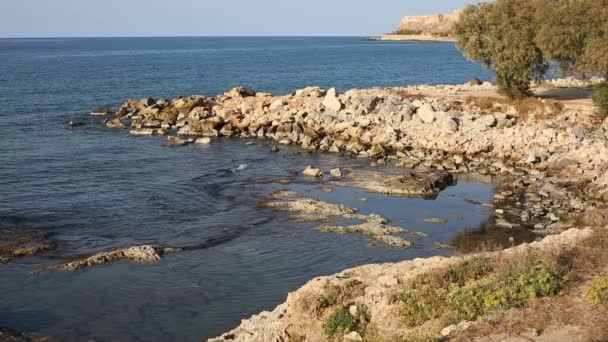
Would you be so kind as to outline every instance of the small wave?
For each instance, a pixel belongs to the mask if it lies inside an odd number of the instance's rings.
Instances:
[[[246,170],[249,166],[249,164],[240,164],[236,167],[231,169],[231,171],[236,172],[242,171]]]

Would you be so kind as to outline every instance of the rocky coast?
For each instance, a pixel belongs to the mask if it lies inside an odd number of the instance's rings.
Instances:
[[[303,172],[330,184],[339,183],[373,192],[392,195],[432,198],[459,177],[490,176],[498,189],[494,201],[496,226],[508,230],[523,226],[541,236],[551,235],[541,242],[493,254],[500,258],[545,248],[561,250],[588,237],[596,231],[583,227],[601,228],[608,223],[608,214],[605,203],[608,198],[608,121],[601,121],[590,112],[569,107],[559,100],[533,98],[513,101],[483,94],[495,92],[494,85],[474,81],[467,85],[419,86],[396,88],[355,89],[340,93],[335,89],[305,88],[286,95],[278,96],[240,87],[215,97],[195,96],[172,99],[129,99],[114,112],[103,115],[106,126],[113,129],[128,129],[133,136],[167,136],[167,146],[174,147],[195,143],[209,144],[222,137],[271,139],[276,142],[275,151],[280,151],[280,145],[299,145],[303,150],[337,153],[347,157],[368,158],[373,166],[379,166],[390,163],[403,168],[403,173],[382,178],[333,170],[329,172],[312,166]],[[397,264],[365,266],[328,277],[316,279],[289,296],[286,302],[271,312],[256,316],[217,340],[256,341],[317,341],[325,339],[346,340],[388,340],[409,334],[412,329],[403,326],[398,302],[389,297],[415,275],[461,263],[472,256],[461,258],[437,258],[409,261]],[[290,192],[278,192],[265,203],[270,208],[292,212],[294,219],[314,221],[320,218],[310,214],[360,219],[360,224],[342,226],[322,225],[319,230],[341,233],[363,233],[381,242],[409,248],[409,241],[390,235],[406,228],[390,226],[383,218],[357,214],[356,208],[328,204]],[[342,314],[352,322],[342,330],[328,332],[329,322],[344,304],[350,307]]]

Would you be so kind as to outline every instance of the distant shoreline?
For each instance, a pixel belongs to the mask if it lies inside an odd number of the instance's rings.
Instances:
[[[385,35],[378,37],[372,37],[367,40],[374,41],[399,41],[406,42],[410,41],[427,42],[445,42],[456,43],[456,37],[441,37],[430,35],[392,35]]]

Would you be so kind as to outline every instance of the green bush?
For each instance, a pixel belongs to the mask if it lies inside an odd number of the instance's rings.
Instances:
[[[589,289],[588,294],[591,300],[596,304],[608,304],[608,276],[601,276],[596,279],[592,284],[591,288]]]
[[[348,333],[352,331],[356,328],[357,324],[357,319],[349,311],[349,306],[346,305],[341,307],[335,312],[330,316],[324,325],[324,330],[325,334],[329,337],[335,336],[337,334],[344,334]]]
[[[593,100],[594,104],[598,107],[598,114],[602,117],[608,117],[608,82],[604,82],[595,86],[593,94]]]

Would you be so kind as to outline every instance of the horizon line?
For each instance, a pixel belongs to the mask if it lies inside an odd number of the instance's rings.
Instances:
[[[365,38],[378,37],[374,35],[149,35],[117,36],[111,35],[105,36],[102,35],[98,36],[0,36],[0,39],[77,39],[100,38]]]

